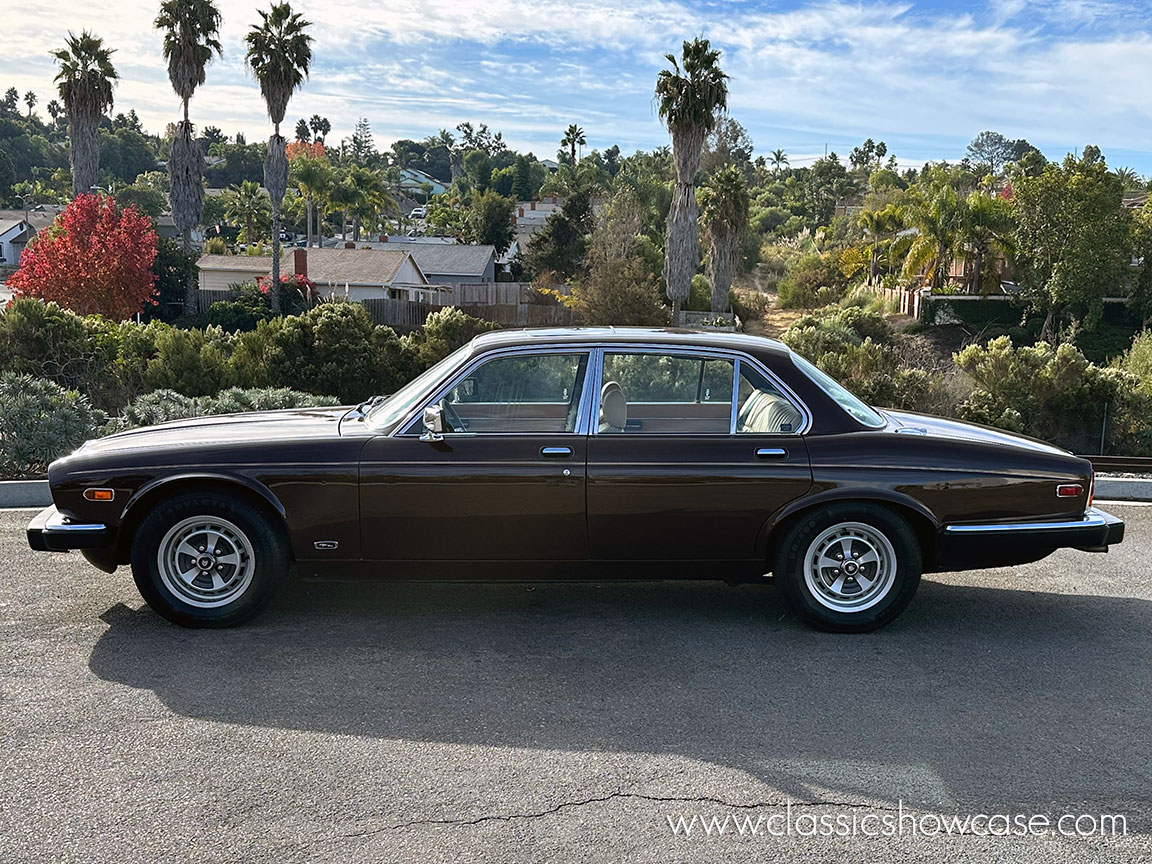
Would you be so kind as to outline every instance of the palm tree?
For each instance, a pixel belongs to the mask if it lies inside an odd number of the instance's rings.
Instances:
[[[33,117],[32,116],[34,106],[39,102],[38,97],[36,93],[30,90],[24,94],[23,101],[27,105],[29,118]]]
[[[260,11],[262,23],[252,27],[246,37],[247,46],[246,61],[259,83],[269,116],[274,124],[274,132],[269,141],[264,167],[265,184],[272,203],[273,285],[280,285],[280,208],[287,185],[288,169],[285,140],[279,132],[291,96],[307,77],[311,60],[312,37],[305,32],[310,23],[293,11],[288,2],[273,3],[269,12]],[[273,308],[279,311],[279,292],[272,291]]]
[[[113,85],[119,77],[111,61],[113,50],[105,47],[102,40],[88,31],[83,31],[79,37],[69,32],[65,48],[51,52],[61,68],[55,78],[60,98],[64,106],[68,123],[73,196],[88,192],[97,180],[99,165],[98,125],[103,114],[113,106]]]
[[[704,227],[710,237],[707,264],[708,276],[711,286],[711,308],[713,312],[727,312],[730,306],[729,293],[740,236],[747,224],[749,211],[749,194],[744,174],[738,166],[730,165],[715,172],[700,192],[700,203]]]
[[[775,149],[770,154],[770,161],[773,167],[773,174],[778,175],[782,169],[790,164],[787,155],[783,149]]]
[[[582,146],[586,144],[585,132],[582,128],[575,124],[571,124],[567,128],[561,141],[562,146],[568,148],[570,157],[570,163],[576,166],[576,151],[577,145]]]
[[[227,193],[224,216],[229,223],[243,226],[245,243],[250,246],[259,238],[258,229],[268,216],[270,211],[269,201],[262,188],[254,181],[245,180],[238,186],[233,186]]]
[[[349,173],[349,182],[359,190],[360,198],[353,206],[351,210],[353,217],[353,241],[359,241],[362,223],[366,220],[370,220],[374,223],[378,222],[382,212],[392,214],[399,212],[399,203],[389,190],[384,177],[380,172],[361,167],[353,167]]]
[[[315,113],[308,121],[309,126],[312,131],[314,140],[317,140],[323,143],[326,135],[331,131],[331,124],[329,120]]]
[[[293,160],[292,169],[298,189],[305,200],[306,214],[306,247],[312,247],[313,227],[313,215],[316,201],[324,198],[332,183],[332,172],[327,160],[308,157],[300,157]]]
[[[1125,191],[1142,189],[1144,184],[1142,179],[1135,170],[1129,167],[1119,167],[1112,172],[1122,183]]]
[[[296,140],[305,143],[310,142],[311,138],[311,131],[307,121],[302,118],[298,120],[295,129]]]
[[[197,87],[205,82],[207,64],[211,62],[213,53],[221,55],[222,48],[218,38],[221,16],[213,0],[164,0],[154,24],[155,28],[163,31],[163,55],[167,61],[169,80],[183,106],[183,121],[176,126],[168,167],[171,211],[176,228],[181,232],[185,254],[190,256],[192,249],[191,231],[200,221],[203,209],[204,193],[202,177],[203,155],[195,138],[189,118],[189,103]],[[196,284],[189,268],[185,294],[185,309],[193,309],[196,301]]]
[[[346,176],[342,181],[333,185],[328,193],[327,200],[332,212],[341,212],[341,238],[343,242],[347,242],[347,215],[349,211],[361,206],[364,199],[363,193],[355,184],[350,176]]]
[[[898,207],[892,203],[879,210],[862,210],[858,218],[858,224],[872,240],[871,245],[871,255],[868,285],[875,284],[878,278],[879,243],[883,241],[887,235],[897,232],[903,227],[903,215]]]
[[[908,212],[909,220],[919,232],[905,259],[904,272],[906,276],[925,275],[931,282],[933,289],[943,286],[963,220],[964,201],[958,197],[954,187],[948,183],[942,183],[934,190],[930,187],[920,193],[910,206]]]
[[[682,44],[682,67],[673,54],[665,55],[673,69],[659,72],[655,90],[659,114],[671,134],[676,179],[667,224],[664,273],[667,293],[673,304],[673,323],[677,320],[680,303],[689,297],[691,279],[697,267],[697,204],[694,191],[694,183],[706,137],[716,125],[718,115],[727,108],[727,76],[719,67],[720,51],[711,49],[709,40],[698,38]]]
[[[46,108],[50,117],[55,124],[64,112],[60,102],[55,99],[52,99],[47,103]]]
[[[1013,252],[1012,236],[1015,226],[1010,207],[1006,199],[975,190],[967,199],[960,228],[959,244],[971,258],[969,293],[980,295],[982,287],[982,269],[987,255],[991,252],[1009,255]]]

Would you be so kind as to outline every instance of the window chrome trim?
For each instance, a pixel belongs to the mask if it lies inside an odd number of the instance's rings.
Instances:
[[[956,534],[988,534],[1064,530],[1073,530],[1087,528],[1104,527],[1108,523],[1102,512],[1094,508],[1088,508],[1081,518],[1069,521],[1025,522],[947,525],[944,528],[945,533]]]
[[[597,344],[595,351],[598,355],[595,386],[596,402],[592,412],[598,416],[596,409],[599,405],[599,393],[602,386],[603,355],[607,353],[633,353],[668,354],[675,356],[698,355],[706,359],[727,359],[733,361],[733,393],[729,435],[736,435],[736,423],[738,412],[739,364],[745,363],[771,383],[790,404],[800,412],[803,422],[798,430],[786,433],[776,433],[781,437],[802,436],[810,430],[813,424],[813,417],[806,405],[786,383],[777,375],[753,357],[735,349],[648,343],[640,345],[633,343],[605,343]],[[718,433],[710,432],[648,433],[654,437],[658,435],[714,437]],[[592,434],[598,434],[598,421],[592,430]]]
[[[418,437],[420,432],[408,429],[417,419],[423,416],[425,408],[442,400],[453,387],[486,362],[503,357],[521,355],[588,354],[589,359],[584,372],[584,379],[586,385],[593,370],[593,363],[596,350],[594,346],[561,344],[557,345],[540,344],[534,345],[511,346],[492,350],[475,356],[456,369],[445,380],[449,383],[437,385],[417,403],[419,407],[408,414],[387,437]],[[586,409],[588,402],[588,387],[584,387],[573,432],[544,433],[540,432],[443,432],[444,438],[482,435],[521,436],[548,434],[553,435],[570,435],[589,434],[584,429],[587,425]]]

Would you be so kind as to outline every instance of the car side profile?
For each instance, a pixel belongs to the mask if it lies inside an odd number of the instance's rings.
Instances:
[[[873,409],[780,342],[746,335],[660,329],[580,328],[500,331],[480,336],[393,394],[350,408],[275,411],[178,421],[92,440],[48,469],[53,501],[27,528],[33,550],[77,550],[106,573],[128,563],[143,598],[161,615],[183,626],[212,627],[235,625],[255,615],[294,564],[307,577],[419,579],[629,579],[680,578],[764,581],[768,573],[799,617],[821,629],[861,633],[887,624],[911,602],[922,573],[1025,564],[1067,547],[1098,553],[1123,540],[1123,522],[1093,507],[1091,463],[1051,445],[989,428],[907,412]]]

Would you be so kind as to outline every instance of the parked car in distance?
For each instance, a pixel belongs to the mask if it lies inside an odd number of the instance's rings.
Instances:
[[[412,219],[425,219],[427,215],[426,207],[419,206],[414,208],[409,214]]]
[[[1062,546],[1100,552],[1123,539],[1123,522],[1092,507],[1093,475],[1090,462],[1039,441],[952,420],[870,407],[780,342],[746,335],[673,330],[596,328],[498,331],[477,337],[394,393],[353,407],[275,411],[178,421],[92,440],[48,469],[53,502],[28,525],[29,544],[36,550],[77,550],[104,572],[129,563],[141,594],[158,613],[183,626],[234,625],[255,615],[294,563],[303,576],[353,578],[574,579],[683,578],[762,582],[768,572],[794,610],[817,628],[864,632],[891,622],[913,598],[922,573],[1019,564],[1041,559]]]

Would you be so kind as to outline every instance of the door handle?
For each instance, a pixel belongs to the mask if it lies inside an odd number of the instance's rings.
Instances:
[[[760,459],[775,459],[787,457],[787,450],[783,448],[758,448],[755,452],[756,457]]]
[[[547,458],[566,458],[572,456],[573,452],[572,448],[568,447],[542,447],[540,451],[540,456]]]

